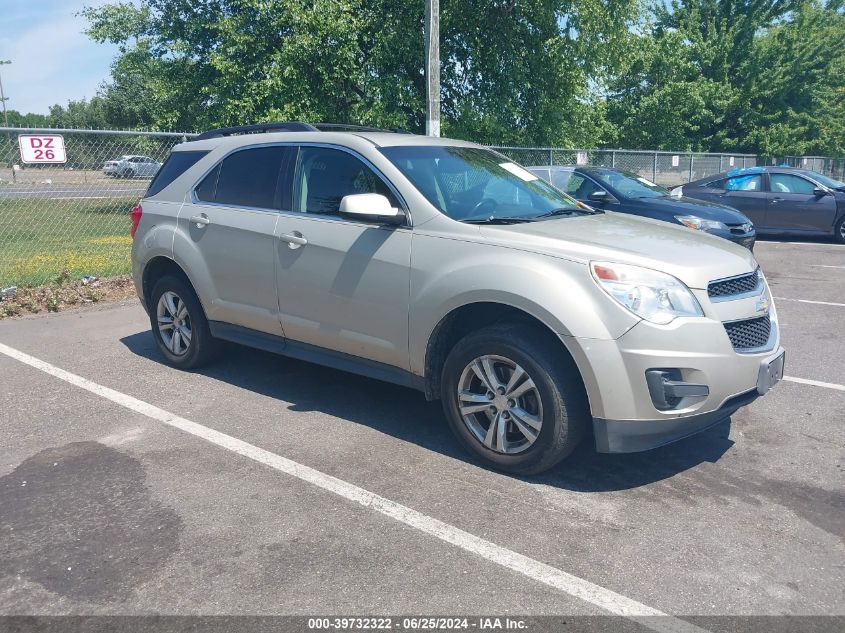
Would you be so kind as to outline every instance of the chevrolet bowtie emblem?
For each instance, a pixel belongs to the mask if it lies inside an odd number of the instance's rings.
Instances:
[[[770,305],[770,301],[768,297],[761,297],[757,302],[755,306],[755,311],[758,313],[766,313],[769,309]]]

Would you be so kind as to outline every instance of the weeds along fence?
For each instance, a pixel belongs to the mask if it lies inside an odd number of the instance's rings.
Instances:
[[[157,164],[163,162],[174,145],[191,138],[193,134],[103,130],[0,128],[0,290],[11,286],[36,285],[55,278],[79,279],[87,274],[100,277],[128,273],[130,269],[129,211],[146,189]],[[612,167],[633,172],[660,184],[671,186],[712,175],[729,169],[783,163],[814,170],[845,180],[845,159],[793,156],[777,159],[761,159],[754,155],[640,151],[608,149],[570,149],[550,147],[496,147],[498,151],[523,165],[567,165],[586,164]],[[19,135],[61,135],[66,149],[66,163],[26,164],[19,148]],[[104,170],[105,163],[127,157],[117,170]]]

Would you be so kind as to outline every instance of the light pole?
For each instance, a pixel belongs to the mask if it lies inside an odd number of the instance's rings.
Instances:
[[[426,58],[425,71],[427,106],[426,135],[440,137],[440,94],[439,49],[439,0],[426,0],[425,11],[425,54]]]
[[[4,125],[6,127],[8,127],[8,117],[6,107],[6,102],[7,98],[3,91],[2,81],[2,77],[0,77],[0,102],[2,102],[3,109]],[[0,60],[0,66],[13,63],[9,60]]]

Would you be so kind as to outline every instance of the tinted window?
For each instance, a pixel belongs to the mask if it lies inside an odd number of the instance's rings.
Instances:
[[[214,199],[216,203],[234,206],[244,206],[273,209],[275,194],[285,149],[277,146],[246,149],[235,152],[224,159],[220,167]]]
[[[789,193],[812,194],[815,188],[814,183],[794,175],[786,174],[770,174],[770,188],[773,193]]]
[[[171,153],[152,181],[144,197],[149,197],[155,195],[161,191],[209,152],[206,151],[177,151]]]
[[[586,178],[577,174],[573,174],[568,183],[567,193],[580,200],[587,200],[590,194],[601,189],[595,182],[588,178]]]
[[[754,191],[758,192],[762,190],[762,176],[758,175],[742,175],[726,179],[723,182],[723,188],[729,191]]]
[[[465,221],[477,221],[500,217],[515,218],[533,218],[558,209],[580,210],[576,202],[538,177],[499,154],[481,148],[445,146],[398,146],[379,149],[411,182],[434,207],[453,219]]]
[[[195,190],[195,193],[198,200],[209,202],[213,202],[217,184],[217,181],[220,169],[220,164],[218,164],[202,181]]]
[[[294,210],[312,213],[327,214],[337,214],[341,200],[344,196],[365,193],[376,193],[387,196],[393,206],[399,206],[395,197],[382,179],[375,174],[367,165],[353,155],[337,149],[316,147],[302,147],[299,152]]]

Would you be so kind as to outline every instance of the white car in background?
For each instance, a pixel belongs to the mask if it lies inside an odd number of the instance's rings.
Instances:
[[[153,158],[147,156],[135,155],[124,155],[114,160],[108,161],[104,164],[103,173],[107,176],[127,178],[135,178],[139,177],[148,178],[152,178],[158,171],[162,164]]]

